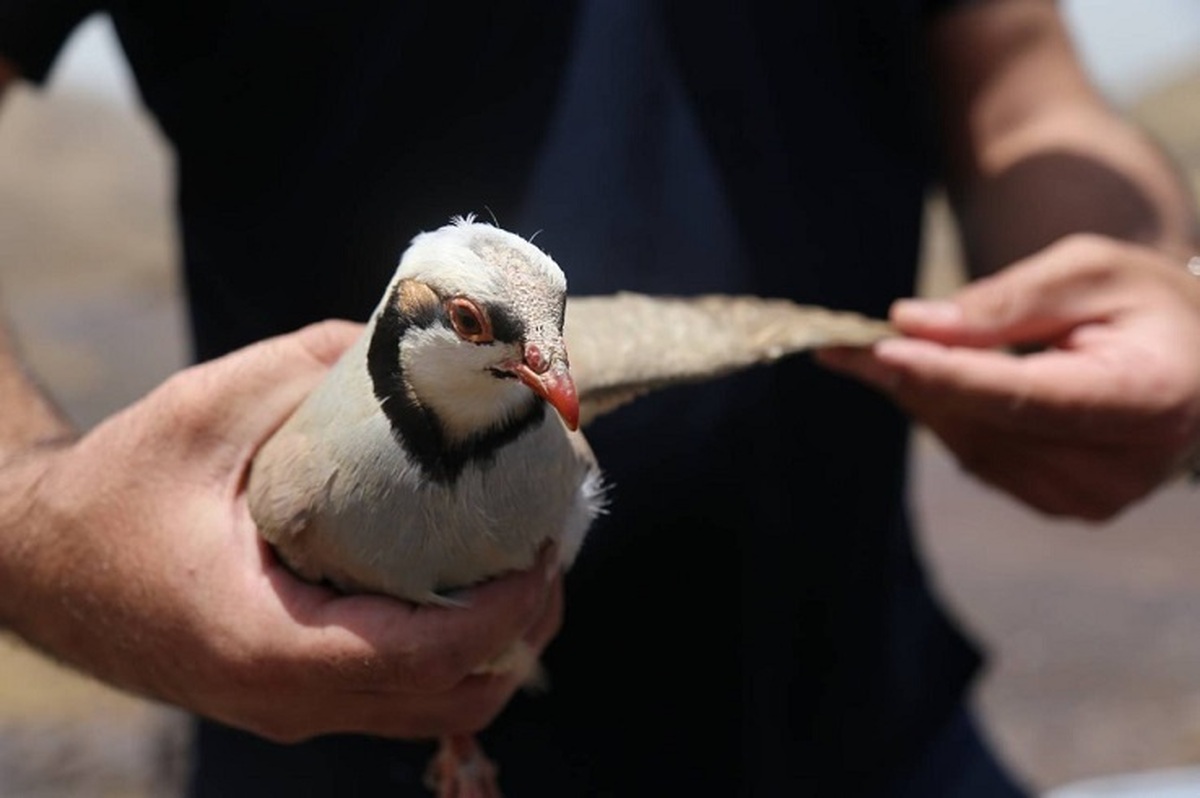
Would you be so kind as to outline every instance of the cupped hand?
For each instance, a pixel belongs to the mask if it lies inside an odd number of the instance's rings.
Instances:
[[[261,343],[180,373],[73,444],[20,457],[0,471],[0,621],[44,650],[110,683],[278,740],[296,740],[326,732],[359,732],[398,737],[428,737],[482,729],[503,706],[522,680],[519,673],[480,674],[474,672],[522,640],[537,653],[560,626],[562,595],[556,553],[549,550],[534,568],[464,592],[464,608],[420,607],[377,596],[347,596],[297,580],[261,541],[245,504],[245,479],[252,455],[360,332],[359,326],[331,321]]]
[[[892,307],[892,323],[906,336],[881,342],[870,350],[829,350],[818,355],[825,365],[857,377],[887,393],[912,416],[936,432],[966,469],[1044,512],[1096,520],[1109,518],[1165,482],[1200,445],[1200,281],[1177,261],[1149,248],[1089,235],[1069,238],[991,277],[977,281],[946,301],[901,300]]]

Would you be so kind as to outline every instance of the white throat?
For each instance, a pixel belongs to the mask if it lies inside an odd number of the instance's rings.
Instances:
[[[536,400],[531,391],[517,380],[498,378],[490,369],[508,357],[520,358],[518,347],[501,344],[464,346],[452,331],[440,327],[410,330],[405,336],[401,349],[401,363],[408,384],[418,400],[436,414],[446,435],[451,441],[460,442],[499,425],[528,409],[531,402]]]

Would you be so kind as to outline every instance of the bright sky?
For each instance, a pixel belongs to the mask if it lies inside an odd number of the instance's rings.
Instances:
[[[1190,69],[1200,68],[1200,2],[1196,0],[1062,0],[1062,4],[1089,69],[1106,94],[1118,103],[1127,103],[1140,93]],[[58,64],[54,78],[56,87],[67,90],[83,90],[123,103],[133,103],[131,84],[127,69],[115,49],[111,27],[107,21],[96,17],[79,30]]]

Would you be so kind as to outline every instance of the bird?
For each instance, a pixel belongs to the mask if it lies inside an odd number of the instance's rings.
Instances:
[[[528,239],[468,215],[412,239],[362,334],[254,457],[247,486],[249,510],[262,536],[297,576],[345,591],[380,593],[418,604],[458,607],[455,591],[533,565],[543,547],[554,542],[564,569],[576,558],[591,523],[604,510],[607,485],[580,427],[654,389],[713,378],[820,346],[864,346],[894,333],[885,322],[785,300],[740,296],[665,297],[628,293],[568,299],[566,277],[556,262]],[[439,798],[499,795],[494,769],[469,735],[443,737],[431,771]],[[495,667],[529,668],[534,659],[516,653]]]

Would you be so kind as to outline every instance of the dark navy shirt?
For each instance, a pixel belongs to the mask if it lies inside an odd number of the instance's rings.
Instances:
[[[118,0],[108,4],[146,103],[178,151],[178,199],[196,354],[202,359],[329,315],[366,319],[408,239],[469,210],[530,236],[563,266],[574,294],[628,289],[661,293],[752,292],[883,315],[892,299],[912,293],[923,194],[935,170],[921,47],[934,4],[914,0],[834,0],[797,3],[520,0],[504,4],[285,0]],[[906,423],[894,408],[870,391],[799,360],[711,384],[663,392],[597,422],[588,434],[613,486],[610,513],[597,524],[568,580],[566,625],[544,657],[553,688],[543,696],[519,696],[483,737],[511,796],[868,795],[887,788],[958,708],[978,658],[937,609],[913,549],[905,501]],[[344,736],[284,748],[202,723],[195,791],[207,795],[415,795],[429,747]],[[0,0],[0,48],[35,80],[44,74],[66,32],[94,4],[59,0]]]

